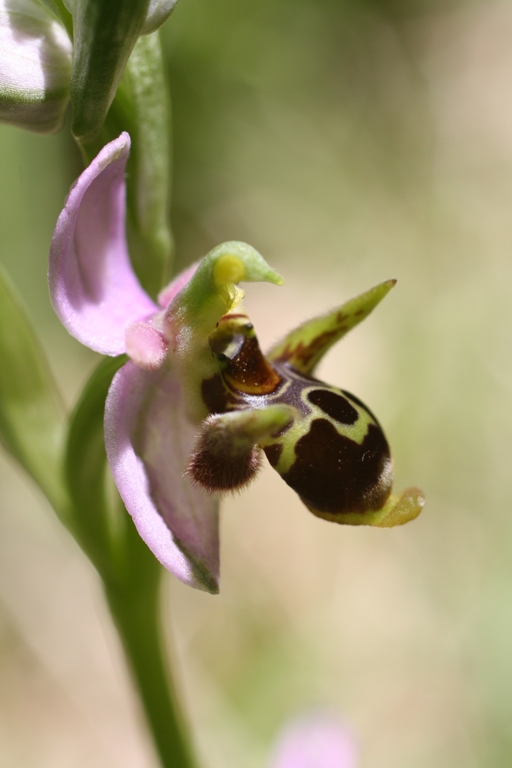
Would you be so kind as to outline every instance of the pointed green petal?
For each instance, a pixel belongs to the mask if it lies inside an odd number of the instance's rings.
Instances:
[[[10,453],[32,477],[61,516],[65,513],[66,503],[61,474],[61,450],[66,418],[63,405],[47,364],[43,351],[14,290],[4,274],[0,273],[0,439]]]
[[[257,445],[263,443],[292,422],[295,416],[295,409],[286,405],[274,405],[258,410],[249,409],[210,416],[203,423],[188,471],[193,480],[206,489],[212,491],[220,491],[237,490],[248,484],[255,477],[260,465],[261,455]]]
[[[275,272],[255,249],[245,243],[233,241],[218,245],[202,260],[190,280],[174,299],[167,310],[165,320],[167,338],[171,339],[175,360],[183,380],[189,418],[197,422],[206,417],[208,412],[201,398],[201,384],[218,372],[218,366],[212,355],[208,340],[222,316],[235,309],[243,297],[243,292],[236,287],[242,281],[252,282],[265,281],[279,286],[283,281],[279,274]]]
[[[286,338],[271,349],[267,356],[271,362],[286,362],[300,372],[306,375],[311,375],[322,358],[334,343],[341,339],[345,334],[367,317],[387,294],[395,284],[395,280],[391,279],[383,282],[347,302],[340,307],[325,315],[308,321],[290,333]]]

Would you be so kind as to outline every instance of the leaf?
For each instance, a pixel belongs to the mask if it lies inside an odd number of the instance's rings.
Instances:
[[[67,3],[73,15],[74,39],[74,56],[71,89],[71,98],[73,109],[72,130],[84,153],[89,158],[99,149],[96,145],[101,129],[114,96],[125,65],[145,23],[149,0],[124,0],[118,3],[111,0],[75,0]]]
[[[64,408],[51,374],[43,351],[12,286],[4,273],[0,271],[0,432],[2,441],[9,452],[25,469],[43,491],[58,513],[62,516],[66,507],[61,470],[61,450],[66,420]]]

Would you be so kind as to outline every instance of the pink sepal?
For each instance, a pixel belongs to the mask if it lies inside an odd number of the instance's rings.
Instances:
[[[185,416],[181,385],[167,363],[157,371],[145,371],[129,361],[114,377],[106,402],[105,417],[105,442],[110,469],[125,505],[133,519],[139,534],[163,565],[184,583],[212,592],[218,591],[219,563],[218,501],[192,485],[184,473],[194,443],[196,430]]]
[[[132,323],[155,313],[159,309],[141,287],[133,271],[127,249],[125,233],[125,168],[130,148],[130,139],[127,133],[122,133],[118,138],[105,146],[72,187],[56,226],[51,245],[49,271],[50,294],[55,311],[68,331],[82,343],[100,353],[114,356],[125,352],[125,328]]]
[[[178,293],[189,281],[195,272],[200,262],[195,262],[195,263],[181,272],[165,287],[161,291],[158,296],[158,301],[161,307],[166,308]]]

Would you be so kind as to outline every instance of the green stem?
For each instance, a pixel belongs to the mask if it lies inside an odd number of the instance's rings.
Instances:
[[[149,293],[155,295],[171,277],[171,260],[173,244],[169,218],[171,182],[171,110],[169,88],[166,79],[165,65],[159,32],[140,37],[126,66],[125,75],[131,96],[131,117],[133,124],[131,131],[133,146],[128,166],[128,231],[132,261]],[[130,173],[133,180],[130,184]]]
[[[178,706],[166,653],[160,618],[160,568],[152,572],[157,577],[145,578],[142,584],[106,585],[107,600],[121,639],[126,657],[133,676],[161,764],[163,768],[199,768],[186,739],[183,719]]]

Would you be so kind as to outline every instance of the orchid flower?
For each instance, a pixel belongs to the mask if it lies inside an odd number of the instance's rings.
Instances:
[[[105,409],[105,440],[109,466],[122,498],[142,538],[165,567],[187,584],[217,591],[219,574],[218,493],[244,487],[257,473],[264,451],[269,461],[315,515],[336,522],[387,527],[406,522],[419,514],[423,505],[423,493],[412,487],[399,496],[391,495],[392,463],[386,437],[374,416],[356,397],[312,378],[316,366],[330,346],[369,314],[395,283],[386,281],[327,315],[304,323],[264,356],[242,304],[241,281],[265,281],[279,285],[283,280],[250,245],[233,241],[218,246],[200,262],[179,275],[160,293],[157,304],[143,291],[131,267],[125,236],[125,167],[131,144],[126,132],[103,149],[72,187],[57,224],[51,246],[49,276],[53,306],[68,331],[86,346],[107,356],[127,354],[130,359],[113,378]]]
[[[280,735],[276,744],[270,761],[269,768],[356,768],[358,763],[356,746],[353,736],[345,725],[337,718],[332,715],[323,713],[316,713],[301,717],[290,723]]]

